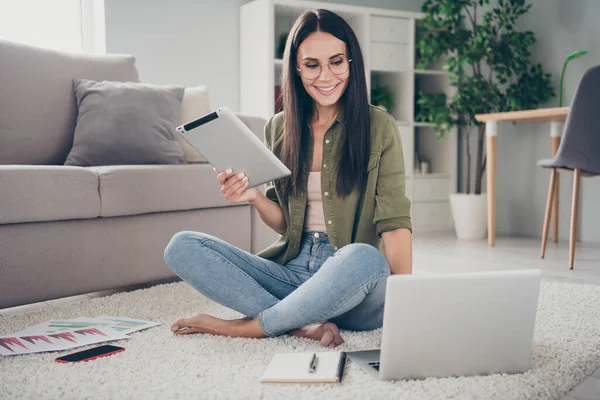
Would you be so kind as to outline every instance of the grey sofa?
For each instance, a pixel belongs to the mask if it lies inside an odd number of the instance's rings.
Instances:
[[[211,166],[206,164],[75,167],[63,165],[73,141],[77,110],[72,84],[74,77],[98,80],[139,81],[134,57],[127,55],[102,55],[88,56],[56,52],[0,41],[0,308],[108,289],[176,278],[164,262],[163,251],[172,235],[181,230],[192,230],[210,233],[254,253],[274,242],[278,235],[264,225],[257,213],[249,204],[231,205],[222,197]],[[243,120],[262,140],[264,119],[242,116]]]

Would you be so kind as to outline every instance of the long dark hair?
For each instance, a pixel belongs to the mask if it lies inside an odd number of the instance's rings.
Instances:
[[[370,118],[368,98],[363,58],[356,35],[344,19],[329,10],[318,9],[305,12],[297,19],[288,36],[283,58],[282,91],[281,91],[284,114],[283,135],[275,147],[281,160],[291,170],[291,176],[278,181],[277,185],[282,195],[287,197],[290,192],[296,195],[303,179],[304,160],[307,155],[310,137],[306,130],[313,112],[313,100],[304,88],[301,78],[297,71],[297,52],[300,45],[309,35],[317,31],[326,32],[346,43],[347,57],[351,59],[349,81],[340,101],[344,111],[345,134],[342,138],[342,150],[337,169],[337,193],[343,197],[349,195],[354,187],[361,188],[366,185],[368,159],[370,152]]]

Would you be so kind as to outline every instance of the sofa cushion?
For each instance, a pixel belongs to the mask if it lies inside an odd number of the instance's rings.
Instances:
[[[4,224],[9,223],[32,222],[71,219],[94,218],[100,216],[100,199],[98,189],[98,179],[95,173],[80,167],[49,166],[7,165],[0,165],[0,223]]]
[[[73,146],[64,165],[91,166],[141,164],[184,164],[183,153],[177,142],[175,135],[184,91],[183,87],[132,82],[98,81],[82,79],[74,81],[74,89],[77,101],[78,113]]]
[[[227,206],[231,204],[223,197],[214,171],[209,164],[190,164],[188,165],[135,165],[90,167],[87,168],[98,175],[101,204],[101,217],[107,217],[142,214],[146,213]]]
[[[210,112],[211,111],[209,94],[206,86],[199,86],[195,87],[186,87],[185,90],[181,107],[180,113],[179,126],[194,120]],[[176,135],[178,143],[182,150],[184,155],[184,159],[186,163],[205,163],[208,161],[202,155],[183,139],[182,135],[178,131]]]
[[[127,55],[110,54],[98,55],[88,55],[68,53],[34,47],[0,40],[0,164],[63,164],[72,144],[76,118],[76,107],[73,89],[73,79],[82,78],[97,80],[128,81],[139,81],[134,57]]]

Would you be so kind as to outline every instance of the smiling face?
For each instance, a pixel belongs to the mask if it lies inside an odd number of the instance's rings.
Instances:
[[[296,61],[304,88],[314,101],[321,106],[331,106],[336,104],[343,94],[347,86],[350,73],[346,45],[343,41],[328,33],[318,31],[308,35],[298,48]]]

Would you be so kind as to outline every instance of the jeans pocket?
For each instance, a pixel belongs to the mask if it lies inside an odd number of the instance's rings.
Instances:
[[[327,260],[335,254],[333,248],[329,242],[325,243],[319,243],[315,246],[319,246],[313,252],[311,261],[312,267],[310,270],[311,275],[314,275],[322,266]]]

